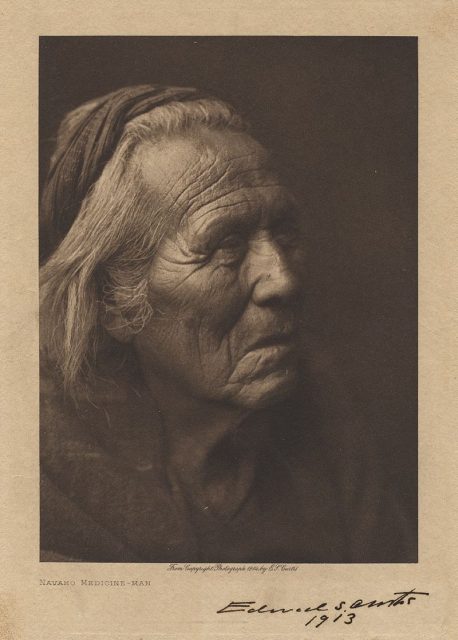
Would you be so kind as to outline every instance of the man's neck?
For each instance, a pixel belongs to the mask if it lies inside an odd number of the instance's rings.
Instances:
[[[146,379],[162,418],[165,430],[166,461],[170,474],[202,507],[229,514],[235,511],[247,493],[253,480],[259,448],[266,434],[267,422],[264,416],[251,413],[246,410],[221,403],[205,401],[184,393],[172,382],[165,382],[150,374]]]

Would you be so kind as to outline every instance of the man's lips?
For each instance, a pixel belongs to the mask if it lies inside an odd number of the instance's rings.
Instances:
[[[262,332],[256,331],[259,337],[252,342],[239,359],[230,382],[246,384],[254,380],[267,377],[272,374],[284,380],[290,379],[295,371],[295,360],[298,353],[297,344],[298,333],[296,325],[284,323],[281,327],[269,328]]]
[[[287,346],[291,345],[295,342],[297,335],[295,331],[292,329],[286,331],[278,332],[262,336],[257,340],[250,346],[249,351],[265,348],[279,346]]]

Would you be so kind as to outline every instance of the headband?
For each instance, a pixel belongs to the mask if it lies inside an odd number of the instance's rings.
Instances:
[[[100,176],[106,163],[110,160],[122,135],[125,125],[134,118],[160,106],[177,101],[182,102],[206,97],[194,88],[139,85],[123,88],[90,102],[77,121],[62,138],[54,154],[44,188],[40,211],[40,230],[41,260],[46,259],[57,247],[70,229],[78,214],[82,203],[90,188]]]

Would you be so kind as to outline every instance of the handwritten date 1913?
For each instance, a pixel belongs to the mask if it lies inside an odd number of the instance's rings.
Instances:
[[[406,591],[393,592],[394,597],[384,600],[366,600],[358,599],[351,601],[342,600],[336,605],[326,602],[321,603],[317,606],[287,607],[270,607],[266,604],[258,605],[256,601],[232,601],[215,613],[220,614],[229,613],[256,614],[315,614],[310,618],[303,625],[318,628],[326,622],[342,622],[347,625],[352,624],[358,611],[362,609],[389,607],[396,607],[402,605],[410,605],[417,600],[417,596],[429,596],[429,592],[419,592],[414,588]]]

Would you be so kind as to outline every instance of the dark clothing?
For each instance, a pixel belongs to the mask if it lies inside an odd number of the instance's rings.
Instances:
[[[320,404],[317,391],[299,394],[300,401],[286,403],[269,414],[272,424],[259,444],[258,462],[254,479],[234,513],[226,516],[217,515],[182,487],[172,482],[165,468],[161,418],[148,392],[139,384],[133,384],[125,376],[116,380],[116,385],[101,385],[90,399],[75,406],[64,397],[49,375],[43,375],[41,414],[41,545],[43,561],[128,562],[390,562],[415,560],[414,544],[408,539],[405,519],[392,497],[384,490],[368,455],[355,455],[356,441],[348,442],[348,416],[342,407],[337,417],[342,421],[339,427],[324,426],[325,416],[309,408]],[[330,447],[329,440],[333,431],[335,436]]]

